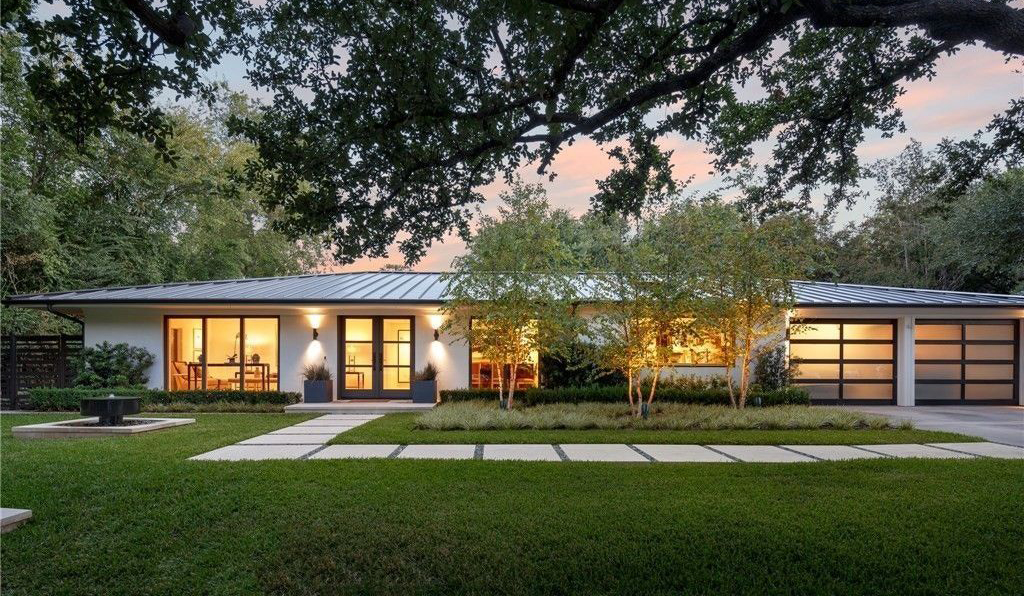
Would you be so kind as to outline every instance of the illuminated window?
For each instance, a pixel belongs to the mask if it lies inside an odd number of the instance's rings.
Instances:
[[[204,317],[168,317],[165,334],[167,389],[173,391],[205,389],[210,390],[277,390],[279,386],[278,348],[279,344],[278,321],[277,317],[229,317],[208,316]]]
[[[662,339],[662,345],[671,345],[671,364],[679,366],[696,366],[700,365],[715,366],[724,366],[724,358],[718,345],[709,337],[692,334],[681,337],[667,337]]]
[[[500,379],[497,373],[497,365],[489,360],[470,345],[470,388],[499,389],[499,382],[507,383],[510,376],[510,367],[506,367]],[[539,357],[536,350],[531,350],[526,363],[519,364],[516,374],[516,389],[538,387],[539,377],[538,367]],[[472,319],[471,326],[476,329],[480,329],[483,323]]]

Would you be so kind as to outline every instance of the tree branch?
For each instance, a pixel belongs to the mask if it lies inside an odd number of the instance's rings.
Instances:
[[[921,28],[931,37],[938,40],[959,43],[967,41],[979,41],[993,49],[1011,54],[1024,55],[1024,9],[1014,8],[999,0],[913,0],[883,4],[873,0],[804,0],[803,5],[810,14],[812,23],[817,27],[831,27],[916,26]]]
[[[165,19],[144,0],[122,0],[123,4],[134,14],[145,28],[153,33],[169,46],[180,49],[186,45],[190,36],[200,29],[198,24],[183,12],[177,10],[169,19]]]

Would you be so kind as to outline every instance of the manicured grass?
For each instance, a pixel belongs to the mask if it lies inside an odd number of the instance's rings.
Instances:
[[[815,430],[819,429],[858,430],[868,429],[885,430],[895,427],[908,430],[914,427],[909,421],[894,421],[886,416],[874,415],[848,409],[800,405],[786,405],[738,409],[721,405],[708,405],[661,403],[651,405],[648,417],[637,417],[627,403],[553,403],[501,410],[495,401],[472,400],[442,404],[417,416],[415,425],[418,430],[604,430],[617,429],[640,430]]]
[[[897,428],[892,429],[840,430],[823,429],[805,430],[703,430],[689,431],[632,429],[544,430],[428,430],[416,428],[417,413],[393,413],[369,422],[344,433],[332,440],[333,444],[453,444],[520,443],[621,443],[644,444],[662,443],[675,444],[867,444],[977,441],[981,439],[955,433]]]
[[[9,435],[11,425],[58,419],[62,416],[3,416],[2,505],[34,509],[36,520],[3,537],[4,594],[459,594],[463,593],[918,594],[1011,594],[1024,584],[1024,529],[1019,498],[1024,492],[1024,462],[989,460],[885,460],[800,464],[651,464],[447,462],[388,460],[334,461],[190,462],[186,457],[305,418],[291,415],[197,414],[197,424],[139,437],[75,440],[16,440]]]

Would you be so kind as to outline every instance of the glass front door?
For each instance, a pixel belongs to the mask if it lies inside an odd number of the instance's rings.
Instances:
[[[341,343],[339,353],[341,361],[338,368],[341,376],[340,393],[342,397],[409,397],[414,366],[413,357],[414,317],[355,316],[338,317]]]

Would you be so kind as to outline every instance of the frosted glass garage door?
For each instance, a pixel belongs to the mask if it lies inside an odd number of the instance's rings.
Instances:
[[[1018,322],[1011,320],[918,320],[915,325],[915,400],[917,404],[994,403],[1013,403],[1019,381],[1017,372],[1018,336]]]
[[[793,320],[789,330],[790,359],[795,368],[793,383],[809,391],[813,401],[845,403],[895,403],[895,345],[896,329],[894,320]]]

